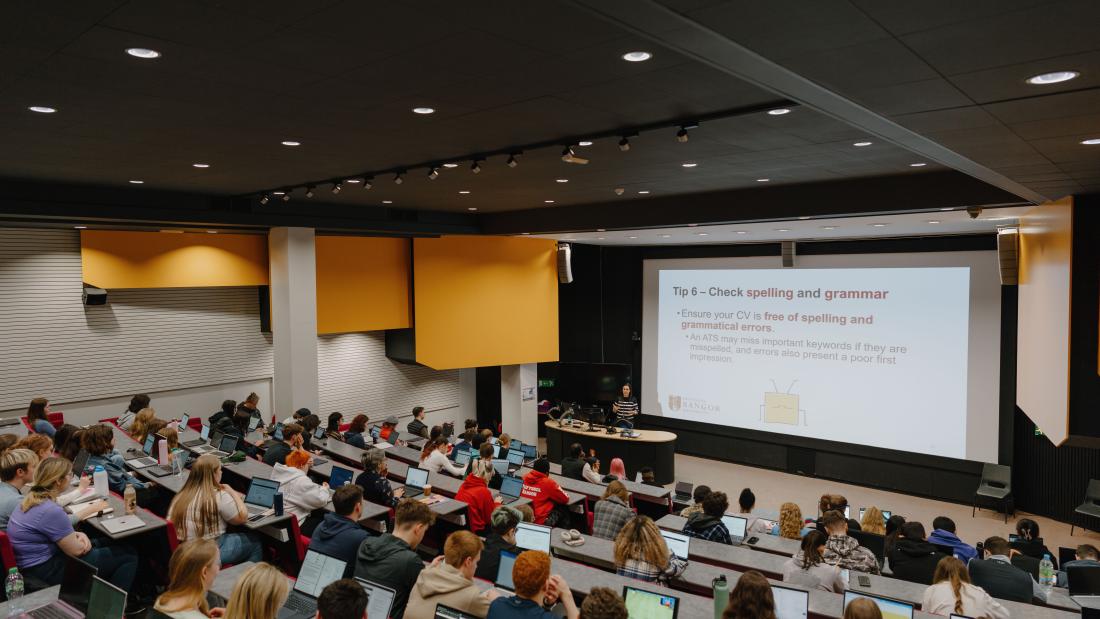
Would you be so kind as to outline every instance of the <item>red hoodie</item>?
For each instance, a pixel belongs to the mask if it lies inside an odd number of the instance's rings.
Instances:
[[[521,497],[530,498],[534,515],[535,524],[543,524],[549,514],[553,509],[555,504],[565,504],[569,503],[569,498],[556,481],[551,478],[546,474],[531,470],[523,479]]]
[[[491,522],[491,515],[496,506],[493,496],[484,479],[471,473],[464,480],[455,496],[456,500],[467,503],[467,516],[470,530],[476,533],[480,532],[488,528]]]

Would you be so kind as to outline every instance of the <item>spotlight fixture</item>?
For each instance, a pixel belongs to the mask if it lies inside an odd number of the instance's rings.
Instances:
[[[585,141],[581,141],[577,142],[578,146],[585,147],[592,146],[593,142],[589,140],[583,140]]]
[[[1069,81],[1079,76],[1079,73],[1075,71],[1056,71],[1032,76],[1025,81],[1032,85],[1046,85]]]
[[[362,181],[362,179],[356,178],[352,178],[350,179],[346,179],[345,183],[346,182],[350,184],[360,184]]]
[[[569,179],[563,178],[560,178],[556,179],[557,184],[558,183],[568,183],[569,181]]]
[[[85,225],[76,225],[75,224],[74,229],[87,229],[87,226]]]
[[[927,165],[926,163],[922,162],[916,162],[918,163],[913,163],[909,164],[909,167],[923,167]]]
[[[391,200],[383,200],[382,203],[385,204],[391,204],[394,202]]]
[[[289,202],[291,198],[291,192],[292,191],[288,190],[282,194],[282,198],[281,198],[283,202]]]
[[[572,145],[568,145],[563,149],[561,157],[563,162],[583,165],[589,163],[588,159],[577,156],[574,151]]]
[[[460,190],[458,193],[461,195],[469,195],[471,192],[468,190]]]
[[[768,178],[760,178],[756,179],[756,182],[770,182],[770,179]]]
[[[853,146],[858,147],[863,147],[872,145],[872,142],[868,141],[863,141],[859,142],[853,143]]]
[[[261,205],[267,205],[270,199],[269,195],[265,193],[261,197],[259,201]]]
[[[155,50],[144,48],[136,47],[126,49],[126,53],[134,57],[145,59],[155,59],[160,57],[161,53]]]
[[[651,192],[648,190],[640,190],[636,193],[643,195],[647,195]]]
[[[282,145],[290,147],[296,147],[301,145],[301,141],[291,140],[285,140],[281,142]]]
[[[689,137],[687,129],[682,126],[676,134],[677,141],[681,143],[685,143],[689,141]]]
[[[334,181],[331,191],[334,194],[339,194],[342,190],[342,181]]]
[[[458,167],[459,164],[451,162],[447,163],[444,163],[443,166],[445,168],[454,168]]]
[[[418,107],[413,107],[412,111],[417,114],[424,115],[431,114],[435,112],[434,108],[423,106]]]
[[[625,192],[625,188],[621,187],[617,187],[613,189],[615,194],[620,196],[624,194]]]
[[[629,151],[631,146],[628,138],[624,135],[618,143],[619,150],[623,152]]]
[[[365,177],[363,180],[363,185],[364,189],[369,190],[373,187],[373,177]]]
[[[506,163],[507,167],[513,168],[517,167],[518,163],[517,156],[519,153],[510,154]]]
[[[681,164],[682,167],[687,168],[692,168],[697,167],[698,164],[695,162],[685,162]]]
[[[284,190],[278,190],[272,192],[272,195],[278,196],[282,196],[286,194],[288,192]]]
[[[314,186],[311,185],[306,187],[305,197],[310,198],[314,197]]]
[[[45,114],[51,114],[57,112],[56,108],[45,106],[29,106],[28,109],[33,112]]]
[[[436,180],[439,176],[439,167],[432,166],[427,176],[429,180]]]
[[[143,180],[139,180],[133,179],[135,180],[129,180],[128,182],[131,184],[135,184],[137,185],[144,184],[144,182]]]
[[[470,169],[473,174],[479,174],[481,171],[480,160],[474,160],[472,164]]]
[[[776,108],[774,109],[768,110],[767,114],[775,116],[782,115],[792,112],[789,108]]]
[[[393,182],[398,185],[399,185],[403,183],[404,182],[403,177],[403,172],[398,172],[394,174]]]
[[[467,210],[473,212],[478,210],[478,208],[476,207],[468,207]]]
[[[622,55],[623,59],[629,62],[642,62],[648,60],[652,57],[651,53],[644,51],[632,51]]]
[[[193,163],[192,166],[196,168],[203,169],[209,168],[211,164],[203,163]]]
[[[827,230],[833,230],[837,228],[837,226],[827,225],[826,226],[822,226],[822,229]]]
[[[1092,138],[1086,139],[1081,141],[1080,144],[1085,145],[1100,145],[1100,138]]]

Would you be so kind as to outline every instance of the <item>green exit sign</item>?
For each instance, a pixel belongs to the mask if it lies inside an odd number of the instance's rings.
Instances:
[[[538,379],[538,386],[541,388],[545,387],[550,388],[555,387],[555,381],[552,379]]]
[[[1039,426],[1035,426],[1034,431],[1034,435],[1037,436],[1044,436],[1044,432],[1037,427]]]

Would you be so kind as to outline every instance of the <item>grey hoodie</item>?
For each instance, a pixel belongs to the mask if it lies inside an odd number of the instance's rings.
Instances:
[[[848,535],[833,535],[828,538],[823,556],[825,562],[831,565],[837,565],[843,569],[848,569],[875,574],[879,574],[880,570],[877,560],[871,551],[859,545],[858,541]]]
[[[390,615],[391,619],[402,619],[411,590],[424,567],[423,562],[414,550],[404,541],[386,532],[383,536],[366,538],[360,546],[356,563],[355,576],[395,589],[395,597]]]
[[[412,589],[405,613],[405,619],[434,619],[437,605],[441,604],[474,616],[484,618],[488,612],[490,601],[474,583],[455,568],[445,562],[424,568]]]

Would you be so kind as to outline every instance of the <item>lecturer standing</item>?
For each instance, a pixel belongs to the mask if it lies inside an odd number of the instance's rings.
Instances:
[[[613,402],[612,407],[617,416],[618,420],[625,420],[632,424],[639,411],[639,405],[636,398],[632,394],[631,384],[627,383],[622,386],[619,398]]]

